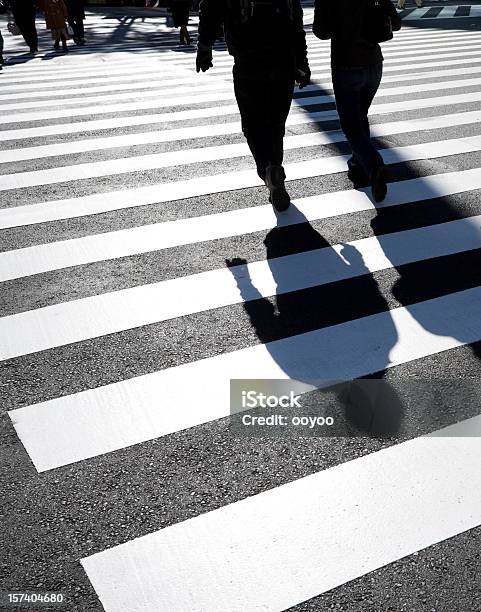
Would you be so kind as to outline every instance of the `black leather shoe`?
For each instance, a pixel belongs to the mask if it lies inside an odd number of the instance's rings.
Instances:
[[[372,196],[375,202],[382,202],[385,198],[387,194],[387,173],[385,165],[380,165],[373,173],[371,182]]]
[[[270,193],[269,200],[275,209],[280,212],[286,211],[290,204],[290,197],[285,188],[284,182],[285,180],[285,173],[283,167],[279,165],[270,165],[266,167],[265,177],[265,181]]]
[[[353,187],[356,189],[369,186],[370,182],[368,177],[362,169],[357,169],[349,168],[347,174],[348,177],[353,184]]]

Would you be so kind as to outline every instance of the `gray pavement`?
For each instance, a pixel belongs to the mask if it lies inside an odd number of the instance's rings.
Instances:
[[[199,293],[186,296],[193,305],[192,313],[56,346],[6,359],[0,363],[1,584],[0,592],[62,592],[66,598],[62,607],[28,606],[21,609],[105,610],[80,561],[86,557],[289,483],[386,449],[479,414],[481,330],[474,321],[465,321],[473,339],[446,350],[433,345],[422,358],[407,357],[393,368],[387,361],[383,371],[365,371],[366,377],[384,380],[405,398],[406,412],[397,435],[373,435],[365,430],[345,437],[239,437],[229,428],[229,419],[217,419],[39,473],[12,423],[12,411],[54,399],[60,402],[83,392],[237,351],[405,308],[479,287],[481,248],[466,247],[453,254],[395,265],[393,251],[384,254],[394,262],[386,267],[291,292],[204,310],[196,309]],[[57,144],[65,148],[57,154],[13,161],[0,157],[0,211],[39,206],[74,198],[79,208],[68,218],[60,212],[55,219],[0,228],[0,268],[11,266],[2,254],[95,236],[113,240],[111,232],[238,211],[251,211],[268,204],[264,188],[255,184],[163,201],[161,193],[169,183],[211,176],[213,186],[226,174],[252,170],[253,162],[247,154],[167,167],[155,166],[130,172],[116,170],[101,176],[5,189],[1,178],[18,172],[19,182],[35,171],[86,168],[91,164],[173,152],[243,144],[241,132],[196,137],[195,129],[237,121],[235,113],[181,120],[134,122],[140,115],[228,107],[234,100],[182,101],[186,86],[179,83],[179,103],[157,109],[165,83],[183,78],[204,82],[193,70],[193,48],[177,48],[176,31],[166,27],[164,12],[98,8],[88,13],[87,46],[58,56],[49,51],[50,40],[42,34],[40,55],[27,59],[19,40],[6,38],[9,63],[0,75],[11,98],[0,101],[25,117],[11,122],[7,108],[0,130],[0,153]],[[436,182],[427,196],[377,210],[373,207],[330,216],[321,212],[312,221],[211,239],[201,235],[193,242],[63,267],[54,262],[42,273],[21,275],[1,283],[0,319],[38,310],[39,336],[42,332],[42,308],[87,298],[224,269],[226,259],[241,258],[250,263],[466,219],[481,215],[480,189],[463,187],[463,172],[481,169],[481,147],[459,153],[455,146],[481,134],[481,117],[457,125],[456,117],[480,111],[481,85],[461,82],[479,77],[481,53],[463,57],[467,44],[478,45],[481,17],[409,19],[395,40],[385,45],[385,81],[376,103],[392,105],[372,114],[373,129],[392,126],[375,140],[380,148],[400,151],[390,163],[390,186],[402,190],[414,179],[421,193],[433,175],[449,175],[458,186],[447,195],[436,194]],[[394,612],[481,612],[480,568],[481,530],[478,526],[386,563],[308,601],[292,601],[291,611]],[[349,153],[348,145],[340,140],[287,150],[288,188],[293,200],[315,196],[321,199],[345,190],[348,202],[354,197],[345,171],[322,173],[324,160]],[[332,99],[307,108],[298,104],[306,94],[297,92],[291,115],[308,119],[288,126],[287,137],[338,132],[338,122],[327,114],[335,109]],[[82,204],[90,195],[132,190],[157,185],[160,202],[140,204],[133,195],[131,205],[84,214]],[[190,128],[193,135],[165,142],[94,148],[95,139],[151,133]],[[146,100],[136,94],[149,91],[151,76],[140,71],[175,69],[152,94],[147,108],[107,111],[103,106]],[[99,92],[97,105],[81,101],[95,85],[130,84],[133,98],[104,102]],[[419,415],[415,387],[430,380],[442,399]],[[313,64],[314,95],[331,95],[325,76],[328,64]],[[73,97],[63,90],[80,87],[69,117],[35,119],[35,112],[62,110]],[[290,179],[289,167],[318,159],[319,175]],[[222,90],[229,81],[230,64],[221,44],[215,57],[222,70],[214,77]],[[438,142],[437,150],[424,156],[405,153],[408,147]],[[309,33],[310,56],[321,61],[329,57]],[[66,432],[39,429],[46,449]],[[440,339],[449,333],[420,318],[418,326]],[[125,125],[100,128],[92,121],[126,119]],[[388,89],[419,84],[421,90],[390,94]],[[30,77],[52,87],[28,90]],[[2,141],[1,133],[21,130],[21,137]],[[427,122],[449,115],[443,126],[431,127]],[[48,126],[51,132],[44,136],[25,131]],[[69,150],[70,144],[87,141],[80,153]],[[307,399],[311,406],[322,400],[315,391]],[[27,98],[36,108],[17,109]],[[94,107],[88,115],[75,115],[80,109]],[[269,306],[283,318],[267,317]],[[138,610],[153,610],[146,601]],[[422,120],[416,129],[406,122]],[[73,328],[86,322],[72,319]],[[412,73],[418,80],[401,80]],[[175,600],[163,608],[174,610]],[[136,78],[144,87],[133,87]]]

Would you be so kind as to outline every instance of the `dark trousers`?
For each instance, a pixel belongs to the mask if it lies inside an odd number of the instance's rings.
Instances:
[[[285,132],[285,125],[292,101],[294,86],[294,75],[292,70],[286,69],[260,67],[240,61],[236,58],[233,71],[235,95],[241,116],[242,129],[257,166],[259,177],[264,178],[266,168],[269,164],[281,165],[283,160],[283,139]]]
[[[31,50],[37,50],[38,46],[38,38],[35,23],[36,13],[35,9],[26,8],[21,10],[15,9],[13,11],[14,19],[26,43]]]
[[[82,18],[74,15],[68,16],[68,25],[72,28],[73,32],[73,36],[75,40],[79,40],[84,38],[84,26]]]
[[[352,150],[352,157],[347,163],[351,169],[364,172],[369,179],[373,172],[383,163],[383,159],[372,143],[370,137],[370,131],[368,117],[368,111],[380,84],[382,76],[382,63],[371,66],[348,69],[333,68],[332,73],[333,88],[341,127]]]
[[[0,30],[0,58],[3,54],[4,44],[4,40]]]
[[[176,28],[187,25],[189,20],[190,1],[171,0],[170,4],[169,4],[174,24]]]

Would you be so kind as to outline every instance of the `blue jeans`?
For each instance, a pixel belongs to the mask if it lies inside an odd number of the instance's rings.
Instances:
[[[367,178],[371,177],[373,173],[383,162],[382,157],[371,142],[368,115],[369,108],[381,82],[382,74],[382,63],[375,65],[357,68],[332,68],[332,74],[333,88],[341,127],[352,150],[352,156],[348,163],[349,168],[358,171],[364,172]]]

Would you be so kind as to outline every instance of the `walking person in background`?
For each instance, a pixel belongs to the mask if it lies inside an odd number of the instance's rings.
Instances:
[[[377,202],[384,200],[387,192],[387,171],[381,155],[371,142],[368,115],[369,109],[381,82],[383,67],[383,55],[378,41],[392,39],[392,31],[401,29],[401,20],[390,0],[361,0],[357,2],[350,0],[315,0],[315,8],[313,32],[320,39],[331,39],[331,60],[332,80],[337,110],[341,127],[352,150],[352,156],[348,161],[348,176],[356,188],[371,185],[373,198]]]
[[[397,8],[402,10],[405,8],[405,4],[406,0],[398,0],[397,4]],[[416,5],[418,8],[422,7],[422,0],[414,0]]]
[[[208,70],[212,65],[212,47],[218,36],[220,25],[224,23],[225,38],[229,52],[234,58],[233,76],[235,94],[242,119],[242,129],[256,164],[259,177],[266,183],[270,193],[269,199],[276,210],[283,211],[289,207],[290,201],[284,182],[286,177],[283,166],[283,141],[286,120],[291,106],[295,80],[301,88],[309,83],[310,77],[301,4],[299,0],[201,0],[197,58],[197,72]]]
[[[83,22],[85,18],[84,4],[85,4],[84,0],[66,0],[66,3],[68,15],[68,23],[73,31],[73,40],[78,45],[84,45],[85,43]]]
[[[3,55],[4,45],[4,41],[1,30],[0,31],[0,70],[2,70],[2,68],[5,62],[4,61]],[[8,11],[8,7],[7,3],[3,0],[0,0],[0,15],[5,15]]]
[[[47,29],[51,30],[52,39],[54,40],[54,49],[58,50],[60,46],[60,41],[62,44],[62,48],[64,52],[68,52],[67,43],[67,34],[66,23],[68,16],[68,12],[64,0],[43,0],[42,8],[44,10]]]
[[[187,26],[189,18],[190,0],[170,0],[169,5],[173,20],[174,27],[180,28],[179,34],[180,36],[180,44],[191,45],[191,38],[187,29]]]
[[[19,29],[25,41],[29,48],[31,54],[38,52],[38,37],[35,22],[37,9],[36,4],[33,0],[10,0],[9,2],[15,23]]]
[[[0,32],[0,72],[3,68],[3,66],[5,62],[3,56],[4,42],[3,37],[1,31]]]

